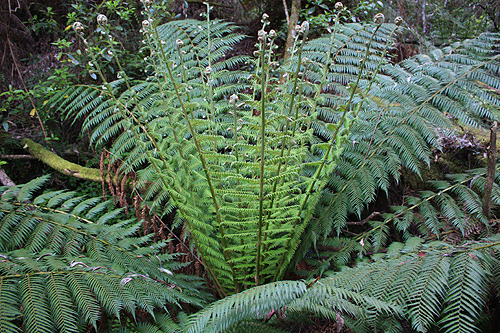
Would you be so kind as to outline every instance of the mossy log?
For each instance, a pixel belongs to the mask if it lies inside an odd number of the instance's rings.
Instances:
[[[101,174],[99,169],[84,167],[66,160],[53,153],[41,145],[30,139],[25,138],[21,140],[24,149],[25,149],[33,156],[48,166],[61,173],[81,179],[96,182],[102,182]]]

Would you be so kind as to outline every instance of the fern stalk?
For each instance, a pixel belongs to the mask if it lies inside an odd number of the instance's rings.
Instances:
[[[288,116],[284,126],[281,132],[286,133],[290,124],[289,117],[291,117],[294,105],[296,108],[292,137],[294,136],[296,123],[298,116],[298,106],[294,101],[298,84],[299,75],[302,64],[302,53],[308,32],[308,29],[304,35],[303,40],[298,50],[294,49],[299,39],[299,33],[297,32],[293,48],[291,53],[290,64],[291,65],[296,52],[298,54],[297,68],[294,74],[293,81],[293,86],[290,101]],[[283,157],[287,145],[288,147],[288,158],[290,155],[292,145],[288,143],[288,137],[284,136],[281,142],[280,154],[279,157]],[[269,204],[269,209],[267,219],[271,218],[272,211],[274,207],[275,197],[273,197]],[[274,44],[274,38],[271,38],[268,63],[271,64],[271,57]],[[284,180],[278,178],[274,181],[272,193],[276,192],[278,184]],[[276,176],[280,176],[283,163],[279,163],[276,173]],[[300,89],[298,96],[300,101],[302,94],[302,90]],[[266,224],[264,232],[265,232],[267,232],[269,224]],[[285,172],[287,166],[285,163],[283,172]],[[266,233],[264,235],[264,241],[266,241],[267,235]],[[283,113],[283,108],[280,112]]]
[[[322,72],[322,76],[321,80],[319,84],[315,86],[317,90],[314,97],[314,106],[312,109],[311,114],[316,114],[320,95],[324,85],[326,83],[326,79],[328,71],[332,58],[333,50],[335,46],[335,38],[337,31],[338,23],[339,19],[339,15],[337,12],[334,17],[334,21],[335,23],[333,28],[333,32],[330,32],[331,37],[330,42],[330,46],[328,50],[327,55],[326,61],[323,65]]]
[[[258,219],[257,242],[256,274],[255,279],[255,284],[259,286],[260,280],[262,241],[262,237],[264,226],[264,187],[265,177],[264,173],[265,163],[265,150],[266,138],[265,134],[266,124],[266,102],[267,76],[268,66],[265,61],[266,51],[266,38],[264,30],[260,32],[264,32],[264,36],[258,37],[262,39],[260,45],[262,73],[261,74],[261,109],[260,107],[261,115],[261,129],[260,127],[261,135],[260,139],[261,141],[260,170],[259,189],[259,206]]]

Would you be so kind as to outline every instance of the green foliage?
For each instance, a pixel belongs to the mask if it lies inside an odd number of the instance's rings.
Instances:
[[[150,236],[138,236],[141,223],[133,219],[124,219],[120,209],[109,210],[111,204],[99,198],[83,198],[72,192],[56,191],[33,196],[49,178],[45,177],[36,179],[25,185],[0,188],[0,248],[2,260],[0,264],[0,330],[8,332],[17,332],[21,329],[31,332],[81,332],[89,324],[97,328],[97,323],[103,314],[120,319],[126,313],[134,318],[139,308],[154,317],[154,309],[178,308],[183,304],[201,306],[204,302],[200,281],[173,272],[183,264],[174,263],[175,255],[161,254],[162,243],[152,244]]]
[[[41,10],[38,14],[33,15],[30,29],[32,30],[35,35],[39,35],[43,33],[49,34],[57,31],[58,25],[55,19],[56,13],[54,12],[52,7],[46,7]]]
[[[317,207],[318,220],[312,229],[314,233],[327,236],[333,229],[338,233],[345,228],[349,215],[354,214],[360,217],[367,205],[374,201],[379,190],[388,193],[391,182],[399,180],[403,167],[419,175],[422,169],[429,166],[431,149],[440,147],[439,136],[444,129],[453,130],[454,126],[451,122],[450,116],[459,120],[463,125],[488,128],[488,122],[499,118],[495,110],[500,104],[500,99],[488,87],[500,87],[500,62],[491,47],[500,41],[496,35],[482,35],[478,39],[456,44],[442,50],[436,49],[428,55],[419,55],[397,65],[387,64],[382,69],[382,74],[378,76],[378,84],[373,86],[369,94],[370,98],[358,116],[359,121],[352,128],[351,144],[346,145],[335,173],[329,176],[328,185]],[[335,69],[339,81],[337,89],[342,89],[341,79],[352,80],[352,68],[348,65],[340,65]],[[333,115],[325,114],[325,118],[334,120]],[[318,45],[326,41],[318,40]],[[455,216],[459,220],[462,215]]]
[[[13,90],[12,86],[9,86],[9,91],[1,92],[0,97],[6,96],[2,101],[0,111],[0,119],[3,130],[7,132],[9,129],[9,121],[8,123],[9,117],[16,115],[20,110],[12,108],[12,106],[18,103],[25,98],[25,92],[22,90],[16,89],[18,90]]]
[[[120,70],[113,60],[113,55],[107,39],[108,34],[113,36],[113,50],[121,60],[125,70],[133,77],[144,77],[144,70],[142,63],[144,55],[140,52],[141,35],[139,29],[142,15],[140,6],[135,1],[119,0],[103,1],[96,5],[82,0],[72,2],[66,25],[70,28],[77,20],[83,24],[88,39],[93,44],[85,47],[92,47],[99,60],[108,80],[114,79]],[[64,54],[64,59],[87,75],[87,81],[100,80],[88,54],[80,41],[70,44],[61,48],[60,58]],[[154,9],[169,19],[169,7],[170,1],[158,1]],[[97,18],[98,14],[104,14],[108,18],[107,35],[103,33],[102,28],[98,25]],[[65,45],[71,37],[59,38],[59,45]],[[68,35],[72,36],[69,30]]]
[[[410,207],[396,207],[396,213],[369,222],[355,238],[330,237],[345,230],[350,217],[362,214],[380,191],[388,193],[391,183],[398,182],[404,169],[419,175],[429,165],[431,150],[440,147],[438,133],[452,128],[451,116],[468,126],[488,126],[497,116],[500,99],[492,92],[500,88],[498,55],[494,51],[499,36],[490,34],[393,64],[386,55],[397,26],[390,24],[369,25],[336,23],[328,36],[307,41],[307,23],[297,31],[292,61],[279,67],[273,55],[275,33],[266,32],[266,19],[260,32],[256,59],[226,56],[233,45],[243,38],[228,22],[183,20],[160,25],[152,18],[142,23],[149,55],[146,60],[150,76],[145,80],[134,80],[122,69],[112,39],[107,46],[119,67],[118,80],[107,81],[95,49],[89,48],[92,63],[104,84],[100,86],[76,86],[61,91],[50,101],[72,117],[85,117],[84,130],[90,130],[92,145],[109,147],[113,157],[122,161],[122,172],[137,172],[137,188],[145,191],[146,203],[162,216],[176,211],[175,223],[184,224],[220,296],[237,293],[211,305],[172,330],[220,331],[250,322],[265,330],[260,321],[274,310],[309,313],[343,322],[354,331],[400,330],[399,319],[410,319],[415,330],[424,331],[437,324],[447,331],[474,332],[480,311],[487,301],[495,252],[473,242],[457,248],[443,243],[425,244],[410,232],[412,224],[439,235],[445,222],[465,234],[469,217],[488,225],[480,209],[481,190],[470,190],[462,183],[434,183],[438,192],[428,191],[407,199]],[[382,253],[370,256],[381,261],[337,272],[314,283],[279,281],[305,257],[322,273],[329,270],[332,261],[343,267],[358,253],[360,258],[370,251],[377,252],[387,247],[392,226],[408,241],[389,245],[386,259]],[[497,240],[484,240],[487,248],[496,248]],[[99,27],[107,35],[107,26]]]
[[[385,61],[382,55],[396,26],[347,26],[336,36],[327,52],[316,50],[306,51],[312,44],[306,45],[298,33],[292,62],[283,68],[277,68],[273,53],[275,36],[262,30],[257,60],[242,57],[224,58],[231,46],[244,37],[233,32],[234,27],[227,23],[207,20],[206,24],[191,20],[171,22],[157,27],[153,21],[145,21],[143,28],[151,53],[148,62],[154,74],[143,82],[132,82],[125,72],[119,72],[122,79],[107,83],[102,87],[75,87],[61,92],[53,101],[72,114],[86,117],[84,129],[92,130],[92,144],[101,145],[112,140],[111,153],[124,161],[123,172],[138,171],[138,184],[148,184],[146,198],[152,208],[168,213],[175,207],[186,226],[218,290],[222,295],[283,277],[300,241],[325,182],[324,176],[331,173],[364,101],[358,99],[357,89],[366,92],[373,81],[361,80],[362,69],[352,75],[358,79],[348,88],[322,102],[331,81],[327,70],[332,64],[336,50],[334,42],[338,40],[345,49],[349,50],[363,44],[361,60],[367,58],[366,67],[373,71]],[[245,61],[254,72],[230,70]],[[317,122],[327,113],[337,118],[334,123]],[[311,56],[303,61],[302,51]],[[308,26],[304,25],[302,34],[307,35]],[[367,86],[358,88],[359,81]],[[282,83],[280,76],[288,77]]]
[[[448,43],[448,41],[470,38],[486,31],[494,31],[498,32],[498,25],[499,21],[497,12],[500,7],[495,1],[487,0],[475,0],[471,1],[456,1],[452,2],[430,1],[425,6],[427,27],[415,27],[425,33],[426,37],[438,44]],[[422,14],[420,6],[415,6],[413,10],[409,11],[408,23]],[[408,6],[414,6],[414,2],[409,2]]]
[[[307,0],[302,4],[301,18],[311,23],[311,29],[317,29],[320,34],[323,29],[334,25],[336,17],[335,12],[335,6],[336,2],[323,0]],[[344,7],[340,10],[339,17],[343,22],[357,22],[357,23],[370,21],[375,14],[379,12],[384,8],[384,4],[382,1],[374,0],[367,0],[363,1],[358,1],[353,8]]]
[[[371,332],[378,330],[400,332],[401,328],[397,318],[407,318],[416,332],[427,332],[436,324],[445,332],[473,332],[478,331],[476,324],[482,310],[492,293],[497,293],[496,284],[499,277],[497,273],[499,236],[477,242],[469,242],[460,246],[452,246],[443,242],[435,242],[423,244],[420,238],[409,239],[407,243],[392,243],[400,249],[388,253],[380,261],[359,265],[354,268],[347,268],[340,272],[327,273],[327,277],[312,282],[308,285],[301,281],[283,281],[254,288],[216,302],[191,317],[187,332],[201,332],[208,327],[210,332],[232,332],[231,326],[246,319],[265,326],[281,326],[285,324],[269,320],[269,316],[280,308],[285,316],[293,319],[295,313],[306,313],[335,320],[341,319],[345,326],[356,332]]]

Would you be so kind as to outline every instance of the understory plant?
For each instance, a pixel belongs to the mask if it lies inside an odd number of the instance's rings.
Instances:
[[[99,145],[111,141],[112,156],[123,160],[122,172],[138,172],[137,189],[144,189],[149,206],[163,215],[175,209],[177,222],[185,225],[219,295],[224,296],[261,284],[282,279],[287,271],[325,185],[326,176],[333,171],[358,114],[368,99],[367,94],[385,60],[384,55],[397,25],[381,25],[344,27],[341,35],[337,26],[332,29],[329,46],[326,50],[310,50],[308,59],[303,55],[309,28],[307,21],[297,27],[292,59],[289,64],[279,65],[274,56],[276,34],[274,30],[266,31],[269,19],[264,15],[254,58],[241,57],[224,58],[231,46],[244,36],[233,33],[234,27],[227,23],[209,20],[204,23],[192,20],[171,22],[158,27],[153,18],[143,21],[143,32],[149,55],[146,61],[153,75],[143,82],[135,82],[122,71],[116,81],[108,82],[99,67],[97,55],[92,54],[94,64],[104,83],[101,87],[76,87],[62,93],[55,99],[71,112],[78,109],[78,116],[87,115],[85,129],[92,129],[92,143]],[[340,58],[339,53],[350,41],[360,48],[359,66],[350,85],[333,98],[325,94],[331,81],[328,70]],[[320,118],[326,112],[335,116],[335,121],[326,122]],[[103,14],[99,18],[101,31],[106,31],[107,21]],[[236,65],[245,66],[250,70],[233,70]],[[370,69],[372,78],[364,78]],[[82,27],[75,23],[77,32]]]
[[[469,332],[477,329],[482,310],[491,294],[498,294],[498,240],[479,208],[484,185],[482,171],[449,184],[437,183],[437,191],[406,197],[408,201],[349,230],[349,219],[362,217],[379,192],[388,193],[392,184],[399,182],[403,170],[419,175],[430,163],[432,150],[440,147],[439,134],[454,129],[454,119],[462,125],[488,128],[497,119],[500,64],[494,49],[499,36],[485,35],[394,64],[388,54],[401,20],[389,25],[377,14],[374,24],[338,24],[338,16],[324,37],[308,40],[308,22],[295,27],[295,40],[290,61],[281,65],[275,55],[276,32],[269,30],[267,14],[263,18],[254,57],[228,56],[232,46],[244,38],[227,22],[210,20],[208,8],[205,22],[186,20],[157,25],[150,1],[144,1],[148,18],[143,23],[146,80],[136,80],[125,73],[109,36],[109,50],[120,70],[115,81],[107,81],[90,41],[85,40],[78,22],[73,26],[87,47],[102,86],[74,86],[60,92],[48,103],[74,118],[85,117],[84,130],[90,132],[92,145],[110,149],[112,161],[121,161],[121,174],[136,173],[134,189],[159,216],[174,216],[172,225],[183,227],[204,264],[211,285],[223,299],[178,322],[167,316],[160,320],[172,330],[195,332],[236,331],[245,327],[273,331],[287,319],[306,313],[327,317],[355,331],[400,331],[405,320],[417,331],[426,331],[438,326],[446,332]],[[482,238],[459,245],[425,240],[424,235],[439,237],[446,227],[454,228],[465,238],[473,220],[483,226]],[[310,265],[304,281],[282,281],[303,266]],[[103,34],[108,30],[106,16],[97,17]],[[498,183],[493,184],[493,203],[499,203]],[[396,235],[401,241],[390,243],[390,235]],[[345,268],[357,258],[357,267]],[[363,263],[368,256],[377,262]]]

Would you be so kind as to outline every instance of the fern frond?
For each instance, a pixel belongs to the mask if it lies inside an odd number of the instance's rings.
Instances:
[[[306,283],[298,281],[280,281],[252,288],[238,294],[233,295],[213,303],[201,311],[192,316],[186,331],[189,332],[206,332],[204,331],[219,332],[224,331],[241,321],[252,319],[265,318],[271,310],[282,308],[291,301],[303,295],[306,291]]]
[[[487,289],[487,274],[483,269],[479,263],[479,259],[480,253],[472,251],[459,254],[455,257],[450,266],[449,289],[446,295],[445,301],[446,306],[443,311],[443,318],[438,322],[446,332],[472,332],[476,331],[475,322],[481,313],[481,309],[484,305],[488,294]]]
[[[95,198],[83,200],[70,192],[49,192],[33,198],[29,195],[47,181],[47,177],[4,190],[0,204],[0,242],[3,250],[0,268],[0,321],[1,329],[9,331],[20,324],[30,331],[42,331],[80,332],[83,324],[88,323],[96,327],[102,313],[119,318],[121,310],[134,316],[137,308],[153,314],[154,309],[169,305],[180,308],[182,302],[199,306],[204,302],[199,291],[200,283],[195,279],[185,279],[182,274],[173,274],[178,265],[173,262],[174,256],[155,254],[163,244],[151,245],[150,236],[135,237],[139,230],[137,221],[127,220],[117,223],[111,221],[124,218],[119,209],[110,213],[103,210],[109,203],[104,204]],[[22,193],[23,203],[8,193]],[[69,201],[73,202],[75,207],[60,207]],[[19,308],[22,314],[19,318]]]

